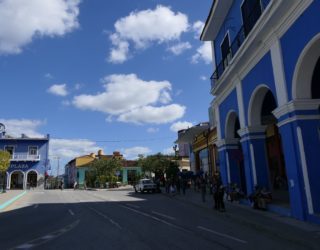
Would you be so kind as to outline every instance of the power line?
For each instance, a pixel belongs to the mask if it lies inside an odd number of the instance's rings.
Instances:
[[[106,139],[100,140],[82,139],[76,139],[58,138],[51,138],[53,139],[70,140],[85,141],[89,141],[99,143],[113,143],[130,142],[142,142],[153,141],[164,140],[171,139],[173,140],[177,138],[175,137],[172,136],[168,137],[161,137],[157,138],[141,139],[126,139],[116,140]]]

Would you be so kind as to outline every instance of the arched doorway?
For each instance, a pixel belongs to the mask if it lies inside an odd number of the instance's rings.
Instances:
[[[23,189],[24,173],[20,171],[15,171],[11,174],[10,181],[10,189]]]
[[[277,119],[272,112],[277,108],[277,104],[273,94],[269,88],[265,85],[261,85],[256,88],[252,95],[252,98],[250,102],[249,117],[250,118],[249,123],[250,126],[259,126],[265,128],[265,145],[267,164],[267,170],[269,182],[269,189],[272,193],[273,197],[273,202],[279,205],[288,206],[290,202],[289,197],[288,184],[285,163],[283,151],[281,135],[277,126]]]
[[[29,173],[28,171],[27,178],[27,187],[33,188],[37,187],[37,179],[38,175],[36,171],[30,171]]]
[[[237,112],[231,111],[228,115],[227,119],[226,128],[226,139],[227,141],[231,139],[236,145],[231,149],[230,149],[228,153],[231,161],[232,161],[231,164],[229,161],[230,167],[230,178],[231,184],[237,184],[240,189],[245,193],[247,193],[246,177],[245,172],[244,163],[244,159],[242,147],[240,141],[240,134],[239,136],[238,131],[240,128],[240,124],[239,119],[236,113]]]

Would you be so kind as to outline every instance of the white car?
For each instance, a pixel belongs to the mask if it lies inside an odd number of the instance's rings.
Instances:
[[[140,191],[142,193],[145,191],[150,192],[150,191],[154,193],[155,192],[157,187],[156,188],[156,184],[150,179],[146,179],[146,178],[144,179],[140,179],[138,183],[134,186],[136,192]]]

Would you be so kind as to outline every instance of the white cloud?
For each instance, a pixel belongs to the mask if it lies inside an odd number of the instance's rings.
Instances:
[[[195,38],[198,39],[199,39],[205,24],[205,23],[201,21],[197,21],[192,25],[192,29],[195,33]]]
[[[2,0],[0,3],[0,27],[0,54],[16,54],[21,52],[23,47],[31,42],[34,38],[39,37],[47,36],[51,37],[56,36],[61,36],[77,28],[79,25],[77,18],[79,13],[79,6],[80,0],[30,0],[26,1],[16,0]]]
[[[66,84],[57,84],[53,85],[46,91],[52,94],[60,96],[64,96],[68,95],[68,92],[66,86],[67,88]]]
[[[100,148],[101,150],[101,148],[97,146],[95,142],[89,140],[83,139],[56,139],[52,138],[51,140],[50,138],[50,147],[49,147],[51,156],[58,156],[67,160],[70,160],[78,156],[85,155],[92,153],[97,153]]]
[[[204,81],[208,80],[207,79],[207,77],[205,76],[200,76],[200,79]]]
[[[197,63],[201,60],[205,62],[206,64],[210,64],[212,61],[212,56],[211,43],[209,42],[204,42],[204,44],[200,46],[197,50],[196,54],[192,57],[192,63]]]
[[[155,128],[151,127],[147,129],[147,132],[150,133],[155,133],[159,132],[159,128]]]
[[[146,106],[139,108],[131,110],[128,112],[121,114],[118,118],[119,121],[139,124],[146,123],[152,123],[157,124],[168,123],[176,120],[182,117],[185,113],[185,107],[177,104],[172,104],[166,106],[158,107]]]
[[[180,130],[189,128],[193,126],[193,124],[189,122],[185,121],[181,122],[181,121],[174,123],[170,126],[170,130],[174,132],[178,132]]]
[[[159,5],[153,10],[149,9],[145,10],[132,12],[127,16],[116,21],[115,25],[115,33],[110,35],[110,39],[114,47],[110,50],[109,61],[115,63],[122,63],[128,59],[130,42],[132,43],[136,49],[144,49],[153,43],[161,43],[169,41],[178,40],[183,32],[187,32],[189,26],[188,21],[188,16],[179,12],[175,13],[168,7]]]
[[[73,100],[74,106],[80,109],[87,110],[99,111],[110,115],[117,116],[119,121],[138,123],[161,123],[170,122],[180,118],[184,115],[185,107],[176,104],[172,104],[167,106],[155,106],[161,104],[167,104],[171,101],[171,97],[170,93],[171,89],[171,83],[167,81],[145,81],[139,78],[134,74],[127,75],[112,75],[108,76],[103,79],[105,91],[94,95],[83,95],[75,96]]]
[[[151,153],[151,150],[147,147],[135,146],[137,147],[128,148],[124,150],[124,158],[127,159],[137,159],[138,157],[138,155],[142,155],[146,156],[147,154]]]
[[[25,134],[29,137],[38,138],[42,138],[46,136],[38,132],[37,131],[38,128],[46,123],[45,121],[38,120],[18,119],[10,119],[8,120],[4,119],[0,119],[0,123],[4,124],[6,128],[6,133],[14,137],[21,137],[21,134]]]
[[[175,153],[174,149],[172,148],[174,147],[170,147],[165,149],[161,152],[165,155],[174,155]]]
[[[182,42],[168,48],[168,50],[172,52],[174,55],[178,55],[182,54],[185,50],[190,49],[192,48],[191,44],[188,42]]]

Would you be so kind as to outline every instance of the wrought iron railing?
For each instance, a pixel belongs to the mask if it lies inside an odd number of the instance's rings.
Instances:
[[[258,0],[252,11],[248,17],[246,21],[246,28],[242,26],[233,40],[228,50],[228,52],[226,56],[220,61],[211,77],[210,76],[211,84],[211,85],[212,90],[215,86],[216,82],[221,76],[225,70],[228,66],[230,62],[235,55],[254,26],[259,19],[268,4],[269,4],[270,0]]]

